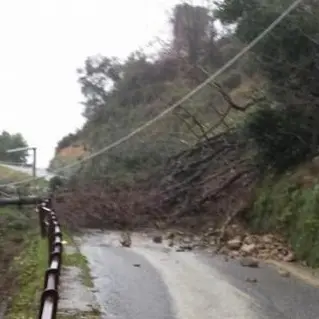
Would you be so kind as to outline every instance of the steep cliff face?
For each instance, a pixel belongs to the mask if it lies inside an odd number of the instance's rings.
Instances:
[[[52,171],[62,168],[62,167],[78,160],[82,158],[87,153],[85,150],[84,146],[80,144],[74,144],[69,146],[68,146],[61,149],[57,151],[54,157],[51,161],[49,166],[49,170]]]

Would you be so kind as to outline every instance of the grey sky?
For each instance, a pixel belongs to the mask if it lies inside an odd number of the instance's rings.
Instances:
[[[21,131],[30,145],[39,147],[38,160],[39,166],[46,166],[53,155],[56,142],[63,136],[81,126],[85,120],[81,117],[82,107],[79,103],[82,99],[76,75],[76,68],[81,66],[86,57],[97,53],[124,58],[131,52],[146,45],[157,36],[163,39],[167,36],[169,30],[167,13],[178,0],[60,0],[0,0],[0,105],[1,109],[0,130],[5,129],[12,133]],[[197,3],[205,2],[198,0]]]

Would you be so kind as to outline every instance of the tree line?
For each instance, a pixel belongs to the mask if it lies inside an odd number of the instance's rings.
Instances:
[[[7,152],[8,150],[23,147],[27,147],[28,145],[26,141],[21,133],[15,133],[11,134],[8,132],[4,130],[0,135],[0,161],[7,162],[15,163],[26,164],[28,155],[28,151],[22,151],[10,153]]]
[[[236,126],[242,128],[246,138],[253,141],[258,151],[258,162],[271,168],[284,169],[318,153],[319,135],[319,43],[318,2],[310,0],[303,3],[287,17],[247,55],[235,64],[230,72],[222,76],[204,90],[195,101],[191,100],[175,110],[163,125],[156,128],[156,142],[151,134],[144,134],[143,142],[131,140],[130,145],[126,144],[87,165],[89,176],[104,176],[112,162],[117,169],[133,170],[148,166],[152,167],[180,151],[187,145],[191,145],[216,133],[216,127],[221,126],[225,129]],[[222,0],[214,2],[213,9],[203,6],[197,6],[184,2],[173,7],[170,21],[172,32],[170,41],[164,44],[156,56],[148,56],[142,51],[133,52],[124,62],[116,58],[100,55],[88,57],[78,72],[78,79],[83,96],[84,115],[86,122],[83,128],[75,134],[71,134],[60,141],[57,148],[72,143],[80,136],[90,151],[94,151],[130,132],[131,128],[149,119],[201,82],[266,28],[291,4],[291,0],[261,1]],[[246,106],[239,105],[231,98],[231,93],[249,78],[261,80],[250,96],[249,102]],[[237,120],[230,123],[220,113],[233,110],[247,114],[244,122]],[[222,32],[215,27],[217,21],[223,26]],[[223,105],[220,111],[216,105]],[[247,111],[253,108],[254,112]]]

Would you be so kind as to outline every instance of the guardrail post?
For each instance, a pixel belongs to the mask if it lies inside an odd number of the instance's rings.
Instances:
[[[39,221],[39,225],[42,239],[43,238],[44,238],[46,234],[46,228],[45,219],[46,213],[43,209],[43,207],[42,205],[38,205],[36,208],[36,210],[38,213]]]

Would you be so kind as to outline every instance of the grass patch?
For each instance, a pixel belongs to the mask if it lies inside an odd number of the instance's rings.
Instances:
[[[10,319],[22,319],[35,318],[39,310],[40,295],[43,288],[45,271],[48,265],[47,244],[46,239],[42,239],[36,234],[29,235],[26,248],[21,255],[15,258],[15,266],[19,272],[18,281],[19,290],[15,295],[12,300],[7,317]]]
[[[8,195],[11,196],[15,196],[17,195],[15,187],[5,187],[1,186],[2,185],[8,184],[16,182],[30,179],[30,182],[18,186],[20,191],[21,195],[41,194],[48,188],[49,184],[46,179],[42,177],[37,179],[33,181],[32,179],[32,175],[22,172],[17,171],[7,167],[3,166],[0,164],[0,197]]]
[[[18,319],[36,317],[40,295],[39,293],[43,286],[44,275],[44,271],[47,266],[47,248],[45,240],[40,239],[37,231],[38,223],[37,216],[34,211],[29,209],[19,210],[13,207],[0,208],[0,268],[1,272],[0,291],[1,299],[8,303],[7,318]]]
[[[285,174],[279,177],[268,178],[261,186],[258,192],[256,201],[249,217],[250,224],[255,231],[275,231],[285,236],[295,253],[300,260],[305,260],[310,267],[319,267],[319,177],[313,174],[313,167],[309,167],[309,170],[304,167],[296,171]]]
[[[92,279],[90,273],[90,271],[86,257],[82,255],[72,237],[64,232],[63,235],[64,239],[70,246],[74,247],[76,251],[73,253],[64,253],[63,260],[63,266],[72,266],[77,267],[81,269],[81,280],[83,284],[87,287],[92,288],[94,287]]]
[[[3,184],[11,182],[19,181],[30,177],[30,175],[23,172],[18,172],[20,171],[13,170],[0,164],[0,176],[1,184]]]
[[[22,252],[25,247],[26,234],[28,234],[36,224],[36,220],[34,218],[34,212],[26,210],[21,211],[13,207],[0,208],[0,279],[1,277],[0,286],[0,301],[4,301],[8,299],[15,288],[17,284],[16,281],[16,270],[14,266],[14,258],[18,256]]]
[[[67,250],[67,246],[74,248],[75,251],[72,253],[64,252],[63,262],[63,266],[71,266],[79,268],[80,270],[81,281],[83,285],[89,288],[93,288],[94,287],[92,279],[90,273],[90,271],[86,257],[82,255],[77,245],[70,234],[63,232],[64,240],[67,242],[65,250]],[[82,312],[74,314],[59,314],[58,317],[60,319],[76,319],[80,318],[87,319],[100,319],[100,310],[93,307],[91,311]]]

